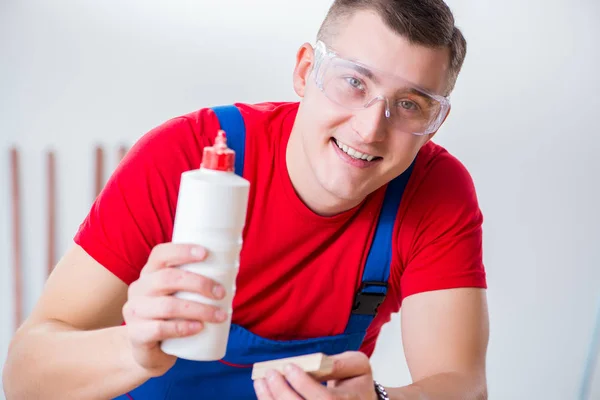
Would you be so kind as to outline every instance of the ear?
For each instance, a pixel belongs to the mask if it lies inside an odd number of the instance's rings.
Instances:
[[[305,90],[308,83],[309,77],[313,69],[314,61],[314,49],[309,43],[305,43],[300,48],[297,53],[295,69],[293,75],[293,83],[294,89],[298,96],[304,97]]]
[[[427,139],[423,144],[427,143],[428,141],[432,139],[439,130],[439,127],[436,131],[428,135],[427,134]],[[452,108],[451,104],[446,115],[444,119],[440,125],[440,129],[441,128],[448,117],[449,116],[452,109]]]

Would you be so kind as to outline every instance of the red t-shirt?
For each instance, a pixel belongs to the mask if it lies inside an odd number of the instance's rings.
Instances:
[[[249,205],[231,321],[269,339],[302,339],[343,333],[347,323],[355,294],[360,285],[363,269],[385,188],[381,188],[370,195],[358,207],[331,217],[319,216],[310,211],[296,195],[287,171],[285,151],[299,103],[266,103],[253,105],[238,104],[246,125],[246,145],[244,175],[251,183]],[[398,211],[388,295],[369,329],[361,350],[371,356],[381,327],[400,306],[405,297],[419,292],[460,287],[487,287],[482,258],[482,217],[471,177],[462,164],[444,149],[430,141],[420,151]],[[88,254],[127,284],[137,280],[153,246],[171,239],[181,172],[200,167],[203,147],[213,143],[219,124],[213,112],[207,108],[168,121],[144,135],[134,146],[112,175],[77,232],[75,240]]]

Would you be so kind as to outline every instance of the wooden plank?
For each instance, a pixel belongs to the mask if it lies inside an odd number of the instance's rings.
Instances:
[[[118,154],[117,163],[121,161],[125,156],[128,150],[126,146],[122,145],[121,145],[118,150]]]
[[[14,303],[14,327],[18,328],[22,322],[23,316],[23,302],[22,281],[21,248],[21,214],[20,205],[21,199],[19,153],[18,149],[12,148],[10,152],[11,168],[12,213],[13,221],[13,251]]]
[[[98,145],[95,149],[95,176],[94,199],[99,195],[103,188],[104,184],[104,151],[102,146]]]
[[[329,374],[333,371],[333,360],[329,357],[322,353],[315,353],[307,355],[279,359],[256,363],[253,365],[252,378],[254,380],[265,377],[266,372],[271,369],[283,373],[283,368],[288,364],[293,363],[315,378],[318,379]]]
[[[55,154],[53,151],[49,151],[47,155],[47,177],[48,181],[47,186],[47,230],[47,274],[49,275],[52,271],[56,262],[56,169]]]

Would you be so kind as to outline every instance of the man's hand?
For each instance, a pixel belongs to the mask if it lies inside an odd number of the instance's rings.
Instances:
[[[179,291],[194,292],[216,300],[225,296],[225,289],[216,282],[206,277],[172,267],[183,264],[199,262],[206,258],[206,250],[201,247],[181,244],[165,243],[156,246],[152,251],[139,279],[131,284],[128,291],[128,299],[123,308],[123,315],[126,322],[128,336],[131,343],[135,361],[152,376],[158,376],[163,374],[174,365],[176,358],[163,352],[160,348],[160,342],[165,339],[191,335],[201,331],[204,322],[223,322],[227,317],[227,313],[214,306],[177,298],[171,295]]]
[[[334,361],[332,373],[320,380],[327,383],[327,388],[295,365],[288,365],[283,375],[275,371],[268,371],[266,379],[259,379],[254,382],[255,391],[259,400],[298,400],[305,399],[334,400],[338,399],[351,400],[377,400],[369,358],[362,352],[347,352],[331,357]]]

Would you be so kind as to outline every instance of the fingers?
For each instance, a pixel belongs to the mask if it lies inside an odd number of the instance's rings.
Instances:
[[[371,375],[372,371],[369,359],[365,354],[359,351],[349,351],[342,353],[330,357],[334,360],[333,370],[330,374],[320,379],[321,381],[338,380],[342,380],[365,375]]]
[[[273,400],[275,399],[271,393],[265,379],[258,379],[254,381],[254,387],[258,400]]]
[[[276,399],[279,400],[303,400],[286,381],[286,379],[277,371],[272,370],[267,372],[266,379],[255,381],[255,390],[259,399],[264,400]],[[313,381],[313,384],[317,385],[319,384]]]
[[[198,321],[190,321],[176,320],[172,321],[152,320],[140,321],[133,326],[129,326],[130,336],[131,341],[138,345],[149,345],[154,346],[158,342],[162,341],[169,338],[182,337],[192,335],[201,331],[203,327],[202,323]]]
[[[152,320],[174,320],[179,319],[196,321],[217,323],[225,321],[228,316],[224,310],[218,307],[188,300],[180,299],[173,296],[164,296],[160,297],[146,297],[144,301],[134,302],[127,302],[122,310],[126,321],[130,321],[135,319]]]
[[[324,386],[316,381],[296,365],[290,364],[284,368],[285,378],[294,390],[305,399],[332,399],[333,397],[330,391]]]
[[[152,274],[147,275],[142,279],[133,283],[130,287],[130,293],[154,296],[169,295],[179,291],[197,293],[212,299],[219,300],[226,295],[224,287],[217,282],[207,277],[191,272],[175,268],[167,268],[159,270]]]
[[[169,295],[179,291],[197,293],[209,298],[217,300],[223,299],[226,294],[225,288],[213,279],[191,272],[176,268],[167,268],[174,266],[190,263],[200,262],[206,258],[207,253],[204,248],[185,244],[163,243],[154,247],[142,272],[140,279],[131,284],[128,291],[128,297],[132,298],[138,295],[149,296],[158,296]]]
[[[163,268],[190,263],[198,262],[203,260],[206,258],[207,254],[206,250],[201,246],[186,244],[163,243],[154,247],[142,272],[145,273],[156,271]]]
[[[166,339],[189,336],[198,333],[204,328],[206,323],[219,323],[227,320],[228,313],[216,306],[188,300],[172,295],[177,292],[195,293],[209,299],[218,300],[224,299],[226,294],[222,285],[212,279],[181,269],[171,267],[201,262],[206,259],[207,252],[203,247],[186,244],[164,243],[154,247],[138,279],[128,287],[128,299],[122,309],[129,339],[133,345],[132,351],[136,360],[142,367],[162,374],[173,365],[175,358],[162,352],[159,344]]]

